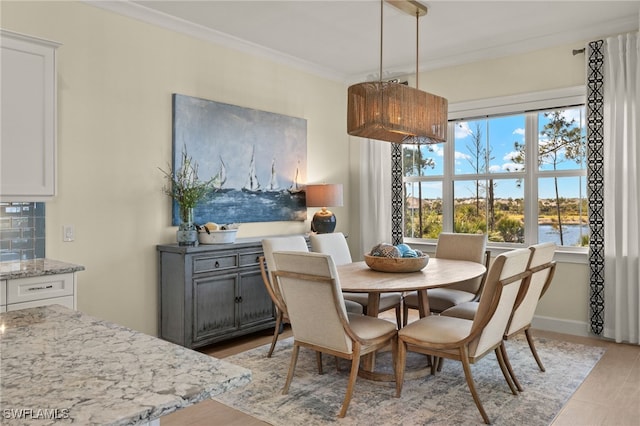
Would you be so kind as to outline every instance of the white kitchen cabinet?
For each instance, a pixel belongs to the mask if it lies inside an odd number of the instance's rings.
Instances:
[[[13,201],[24,202],[46,201],[55,195],[56,189],[56,49],[61,44],[0,29],[1,53],[1,89],[0,184],[0,201],[9,202]]]
[[[0,313],[5,312],[6,312],[6,281],[4,280],[0,280]]]
[[[64,273],[24,278],[12,279],[6,280],[6,311],[12,311],[21,309],[54,304],[60,304],[71,309],[76,309],[76,280],[75,273]]]

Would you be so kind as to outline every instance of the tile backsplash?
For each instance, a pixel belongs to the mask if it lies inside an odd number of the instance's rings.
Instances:
[[[6,203],[2,202],[0,205],[0,261],[4,261],[27,260],[45,257],[45,203],[41,202],[35,203]]]

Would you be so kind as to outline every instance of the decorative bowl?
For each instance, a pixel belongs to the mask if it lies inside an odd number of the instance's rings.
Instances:
[[[198,230],[198,240],[200,244],[227,244],[234,243],[236,239],[237,229],[231,229],[227,230],[212,230],[208,233],[204,230]]]
[[[384,257],[376,256],[372,256],[368,253],[364,255],[366,264],[373,270],[384,272],[416,272],[422,270],[428,263],[429,257],[426,253],[422,257],[412,258]]]

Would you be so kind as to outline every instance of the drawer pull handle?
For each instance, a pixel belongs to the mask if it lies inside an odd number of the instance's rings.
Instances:
[[[242,303],[242,297],[240,296],[236,297],[235,297],[234,301],[236,302],[234,303]]]
[[[220,266],[219,262],[217,260],[215,263],[215,268],[219,268]]]
[[[45,290],[53,288],[53,285],[49,284],[49,285],[33,287],[29,287],[28,290],[29,291],[34,291]]]

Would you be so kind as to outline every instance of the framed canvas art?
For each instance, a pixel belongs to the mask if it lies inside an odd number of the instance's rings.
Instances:
[[[212,222],[220,224],[281,221],[304,221],[306,217],[306,200],[304,186],[306,179],[307,157],[306,141],[307,127],[305,119],[297,118],[173,93],[173,170],[180,169],[184,150],[198,165],[198,177],[202,182],[213,178],[214,188],[194,209],[194,220],[197,225]],[[174,202],[172,224],[179,225],[178,208]]]

